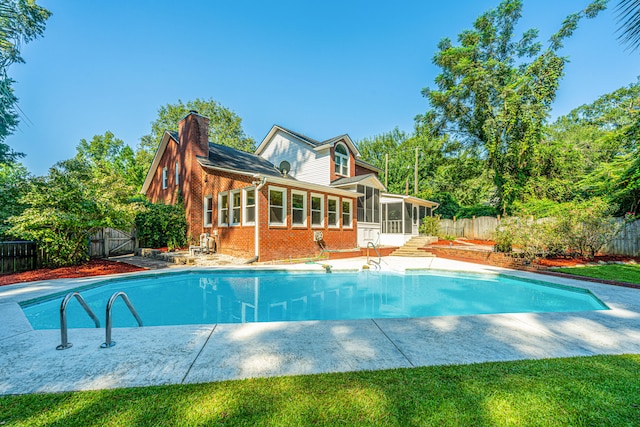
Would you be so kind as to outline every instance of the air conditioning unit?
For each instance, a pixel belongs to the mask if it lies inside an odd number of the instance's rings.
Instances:
[[[319,241],[323,240],[323,235],[322,231],[315,231],[314,234],[314,241]]]

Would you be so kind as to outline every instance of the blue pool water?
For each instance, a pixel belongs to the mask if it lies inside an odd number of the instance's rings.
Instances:
[[[285,321],[418,317],[473,314],[602,310],[608,308],[588,291],[576,288],[532,282],[505,276],[437,272],[431,271],[402,274],[387,272],[318,273],[264,272],[249,271],[235,272],[198,272],[168,273],[132,279],[108,281],[99,286],[79,291],[104,325],[106,304],[110,296],[117,291],[126,292],[146,326]],[[24,304],[23,309],[34,329],[59,329],[59,309],[63,294],[51,299]],[[95,327],[76,300],[71,300],[67,308],[69,327]],[[122,300],[118,298],[113,307],[113,327],[137,326],[135,320]]]

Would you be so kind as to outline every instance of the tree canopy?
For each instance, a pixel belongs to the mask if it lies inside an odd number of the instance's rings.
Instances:
[[[255,141],[246,135],[242,127],[242,119],[236,114],[212,99],[205,100],[197,98],[184,104],[180,99],[177,103],[161,106],[158,110],[158,116],[151,124],[151,132],[141,138],[138,149],[135,154],[137,166],[143,170],[139,185],[141,187],[156,151],[161,141],[165,131],[177,131],[179,122],[191,111],[196,111],[200,114],[209,118],[209,140],[215,143],[228,146],[245,151],[255,151]]]
[[[29,42],[42,35],[45,28],[45,24],[51,13],[46,9],[37,5],[34,0],[4,0],[0,5],[0,163],[14,160],[23,155],[15,152],[4,142],[7,136],[12,134],[19,122],[19,108],[17,104],[18,100],[13,91],[14,80],[8,77],[7,69],[12,64],[25,62],[20,55],[20,48],[22,44]]]
[[[474,21],[473,29],[462,32],[458,37],[458,46],[447,38],[442,39],[433,60],[441,69],[441,73],[436,77],[436,89],[425,88],[422,93],[428,99],[440,128],[465,145],[482,148],[496,188],[496,206],[505,213],[514,202],[523,198],[529,179],[533,172],[536,146],[542,139],[545,122],[556,93],[566,60],[557,53],[566,38],[571,36],[582,17],[593,17],[605,7],[605,1],[597,0],[582,11],[568,16],[557,33],[552,36],[546,49],[542,49],[537,30],[529,29],[517,37],[514,30],[521,16],[522,0],[503,0],[498,7],[483,14]]]

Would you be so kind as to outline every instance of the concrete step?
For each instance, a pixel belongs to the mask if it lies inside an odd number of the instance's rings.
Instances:
[[[416,236],[418,237],[413,237],[402,246],[389,255],[394,256],[423,257],[432,257],[436,256],[432,253],[424,250],[418,249],[425,247],[433,241],[433,237]]]
[[[402,252],[396,251],[390,254],[389,256],[394,256],[415,257],[435,257],[437,256],[432,253],[427,251],[422,250],[420,251],[412,251]]]

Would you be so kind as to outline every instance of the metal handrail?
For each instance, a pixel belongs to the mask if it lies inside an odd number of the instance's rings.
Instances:
[[[60,304],[60,316],[61,338],[61,344],[56,347],[57,350],[63,350],[72,347],[72,343],[68,342],[68,334],[67,321],[66,308],[70,300],[75,297],[90,317],[91,317],[95,324],[96,328],[100,328],[100,324],[99,320],[79,293],[75,291],[67,294]]]
[[[106,337],[105,341],[101,346],[101,348],[109,348],[114,346],[116,342],[111,340],[112,322],[112,317],[111,312],[113,304],[118,297],[122,297],[122,298],[137,321],[139,326],[142,327],[143,323],[135,308],[134,308],[125,292],[121,291],[118,291],[111,296],[107,304],[106,309]]]
[[[381,256],[378,250],[376,245],[372,242],[368,242],[367,245],[367,264],[371,264],[372,263],[379,266],[381,263]],[[378,256],[378,260],[377,261],[373,260],[370,260],[368,248],[372,247],[377,255]]]

